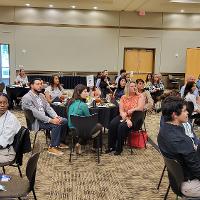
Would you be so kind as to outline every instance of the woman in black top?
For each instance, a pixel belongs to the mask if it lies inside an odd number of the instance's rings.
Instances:
[[[120,77],[118,83],[117,88],[114,93],[114,96],[116,100],[119,100],[124,94],[124,90],[126,83],[126,78],[124,77]]]

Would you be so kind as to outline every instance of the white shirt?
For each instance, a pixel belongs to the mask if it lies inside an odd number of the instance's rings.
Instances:
[[[20,82],[22,84],[28,84],[28,80],[27,76],[23,77],[22,78],[19,74],[16,78],[15,82]]]
[[[189,93],[185,96],[185,100],[187,101],[191,101],[192,102],[194,106],[194,110],[200,110],[200,105],[197,104],[196,97],[194,94]]]
[[[63,88],[61,88],[61,90],[57,87],[52,89],[52,88],[53,87],[49,86],[45,89],[45,93],[48,92],[52,99],[53,100],[57,97],[63,96],[62,95]]]
[[[180,90],[181,98],[183,98],[186,85],[185,85],[181,87],[181,92]],[[197,87],[193,93],[197,98],[199,96],[199,94]]]
[[[16,118],[14,114],[13,114],[9,111],[8,111],[1,116],[0,117],[0,144],[4,149],[7,145],[11,145],[12,144],[14,140],[14,136],[17,134],[21,127],[20,123],[17,118]]]
[[[185,134],[191,138],[194,138],[194,133],[193,135],[192,129],[190,123],[186,122],[187,123],[182,123],[184,127],[185,131]]]

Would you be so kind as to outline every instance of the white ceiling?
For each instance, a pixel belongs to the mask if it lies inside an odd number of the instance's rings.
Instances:
[[[33,7],[48,7],[50,3],[51,4],[56,8],[67,8],[69,9],[72,5],[76,6],[76,9],[93,9],[94,6],[98,7],[99,10],[103,10],[124,11],[138,11],[143,10],[147,12],[168,12],[179,13],[181,9],[182,10],[187,13],[200,13],[200,3],[173,3],[168,1],[170,0],[0,0],[0,6],[26,6],[24,5],[28,3]],[[194,1],[198,2],[198,0],[176,0],[179,1],[183,1],[190,2]]]

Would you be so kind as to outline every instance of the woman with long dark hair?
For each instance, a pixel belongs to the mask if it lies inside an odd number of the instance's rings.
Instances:
[[[194,113],[200,113],[200,106],[197,102],[196,96],[194,94],[195,89],[196,91],[196,86],[195,82],[188,82],[186,85],[184,92],[184,94],[183,98],[187,101],[189,101],[193,103],[194,107]]]
[[[62,100],[60,99],[64,99],[63,92],[64,89],[63,88],[60,83],[59,76],[57,75],[52,75],[52,76],[50,80],[50,84],[45,90],[45,96],[48,102],[51,103],[56,101],[58,102]]]
[[[90,116],[89,108],[85,102],[88,95],[87,88],[85,85],[79,84],[74,88],[74,92],[71,100],[68,107],[68,124],[69,128],[74,128],[74,125],[72,124],[70,116],[72,115],[79,116]],[[99,131],[99,133],[101,132],[102,128],[101,124],[96,124],[96,126],[91,133],[88,133],[88,137],[86,138],[79,135],[78,138],[76,146],[76,151],[79,155],[81,152],[81,144],[85,144],[89,138],[93,137],[93,134],[95,134],[95,136],[98,136],[97,132]]]
[[[126,84],[126,77],[120,77],[118,81],[117,88],[114,92],[114,96],[116,100],[118,100],[124,95],[124,91]]]

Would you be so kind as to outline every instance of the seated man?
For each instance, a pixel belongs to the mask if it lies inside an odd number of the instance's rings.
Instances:
[[[186,107],[186,103],[179,97],[169,96],[163,101],[162,108],[162,113],[164,121],[160,129],[158,136],[158,144],[161,152],[165,157],[177,160],[181,165],[183,169],[184,175],[184,181],[181,187],[181,192],[185,195],[191,197],[200,197],[200,157],[196,147],[193,140],[189,136],[185,134],[185,129],[182,123],[186,123],[188,120],[188,113]]]
[[[51,141],[48,150],[49,153],[52,154],[59,156],[59,155],[63,155],[63,152],[58,149],[61,148],[66,148],[67,146],[61,143],[60,144],[61,134],[61,127],[67,124],[67,120],[58,116],[55,111],[51,108],[44,95],[41,93],[42,89],[42,84],[41,79],[37,78],[36,78],[32,80],[31,79],[30,84],[31,90],[25,95],[23,96],[22,101],[22,109],[25,110],[31,110],[35,119],[35,121],[32,128],[36,131],[40,129],[44,129],[52,131],[51,132]]]
[[[9,107],[8,101],[8,97],[6,94],[2,93],[0,93],[0,163],[5,163],[14,160],[16,154],[12,145],[14,140],[15,135],[17,134],[21,127],[20,123],[19,122],[15,116],[9,111],[8,110],[8,105]]]

